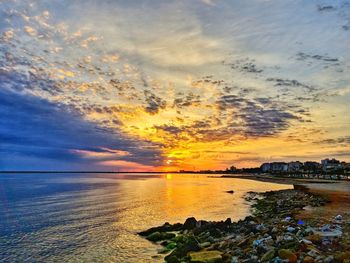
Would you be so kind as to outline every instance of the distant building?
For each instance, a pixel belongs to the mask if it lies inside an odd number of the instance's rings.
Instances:
[[[329,158],[322,160],[321,161],[323,171],[328,171],[341,169],[342,166],[341,165],[340,161],[333,158],[334,159],[327,159]]]
[[[299,161],[294,161],[289,163],[288,164],[288,171],[292,172],[296,172],[301,170],[303,167],[303,163]]]
[[[271,164],[269,163],[263,163],[260,167],[261,171],[265,173],[270,171],[271,169]]]
[[[275,162],[271,163],[271,171],[274,172],[287,172],[288,170],[288,164],[284,162]]]
[[[321,163],[316,162],[312,161],[307,161],[303,163],[299,161],[293,161],[288,163],[284,162],[280,162],[264,163],[258,168],[260,172],[267,173],[284,173],[291,172],[289,173],[301,172],[314,173],[331,172],[333,171],[346,173],[350,173],[350,163],[345,162],[341,162],[333,158],[334,159],[325,159],[321,161]],[[226,170],[229,171],[229,169]]]
[[[321,168],[321,164],[317,162],[312,161],[309,161],[305,162],[303,166],[304,170],[304,171],[311,172],[316,172],[320,170]]]

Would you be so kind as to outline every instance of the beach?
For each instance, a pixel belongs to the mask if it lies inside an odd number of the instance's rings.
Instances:
[[[160,255],[165,254],[165,261],[173,263],[180,262],[285,262],[350,262],[350,241],[349,237],[350,229],[350,198],[348,182],[328,182],[305,180],[284,180],[272,178],[257,178],[252,176],[248,178],[243,175],[245,179],[274,182],[280,182],[288,184],[295,183],[293,190],[270,191],[262,194],[252,192],[247,194],[245,198],[251,203],[251,215],[242,220],[236,222],[223,218],[223,221],[209,222],[189,217],[183,224],[166,224],[157,228],[152,228],[140,234],[147,239],[163,246],[159,251]]]

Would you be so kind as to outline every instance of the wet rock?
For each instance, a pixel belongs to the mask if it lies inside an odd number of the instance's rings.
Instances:
[[[177,236],[173,233],[167,233],[155,232],[151,234],[146,237],[146,239],[150,241],[155,242],[163,240],[175,238],[173,237]]]
[[[233,194],[234,192],[234,190],[230,190],[226,191],[226,193]]]
[[[322,204],[322,198],[294,190],[283,190],[256,195],[253,206],[253,216],[249,216],[242,220],[233,223],[229,220],[216,222],[198,221],[194,218],[188,218],[184,224],[175,226],[167,223],[160,227],[150,229],[151,238],[155,240],[165,238],[161,244],[164,246],[164,252],[171,252],[164,259],[168,262],[190,262],[189,253],[200,252],[219,251],[222,261],[226,263],[231,262],[249,263],[266,262],[278,263],[283,262],[313,262],[322,263],[327,259],[328,263],[345,262],[350,259],[350,255],[346,252],[350,244],[347,232],[349,227],[346,220],[342,221],[329,218],[330,225],[320,226],[319,222],[306,220],[301,223],[297,215],[305,205],[318,206]],[[170,233],[175,228],[180,232],[175,237],[168,239],[163,236]],[[328,236],[340,231],[345,234],[341,236]],[[331,251],[336,251],[333,256],[326,256]]]
[[[181,223],[177,223],[172,225],[168,223],[166,223],[163,225],[158,227],[154,227],[149,229],[145,231],[139,232],[138,234],[142,236],[148,236],[153,233],[156,232],[165,232],[176,231],[180,231],[182,229],[183,225]]]
[[[207,251],[193,252],[189,253],[190,261],[190,262],[197,263],[218,263],[222,262],[222,253],[219,251],[215,251]]]
[[[158,249],[158,253],[161,254],[165,254],[169,252],[171,250],[167,248],[165,246],[164,248]]]
[[[167,257],[166,262],[169,263],[180,263],[180,260],[175,256],[169,256],[171,257]]]
[[[167,249],[171,250],[175,248],[176,248],[177,244],[175,242],[171,242],[167,244],[166,247]]]
[[[200,249],[200,247],[194,236],[183,236],[182,240],[178,242],[176,247],[165,259],[168,263],[168,259],[173,256],[174,256],[179,259],[180,259],[186,256],[188,252],[197,251],[201,250]]]

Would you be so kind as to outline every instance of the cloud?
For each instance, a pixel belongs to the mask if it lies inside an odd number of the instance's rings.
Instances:
[[[350,144],[350,136],[344,136],[336,138],[331,138],[317,141],[316,143],[326,144],[334,147],[337,146],[344,146],[348,147]]]
[[[145,108],[146,112],[151,113],[149,114],[154,114],[158,113],[160,109],[164,109],[166,106],[166,101],[161,98],[157,96],[152,92],[148,90],[146,90],[144,91],[145,99],[147,105]]]
[[[218,107],[226,116],[230,111],[228,126],[235,132],[249,137],[251,136],[256,137],[271,136],[288,129],[292,121],[301,119],[289,109],[287,105],[281,105],[269,98],[257,98],[255,101],[234,95],[223,95],[217,102]]]
[[[215,5],[214,0],[200,0],[201,2],[207,5],[214,6]]]
[[[282,3],[274,1],[154,1],[144,0],[126,1],[64,0],[42,1],[10,1],[0,1],[0,55],[1,111],[6,118],[0,129],[0,134],[9,165],[15,163],[11,159],[34,165],[39,160],[46,160],[46,165],[53,168],[55,160],[66,167],[98,166],[102,163],[124,165],[136,163],[152,167],[163,163],[164,157],[174,152],[188,151],[191,146],[198,147],[204,152],[217,143],[229,145],[225,152],[239,152],[234,148],[256,140],[277,140],[282,145],[285,139],[284,135],[300,131],[293,142],[305,143],[305,127],[316,127],[322,132],[332,129],[332,124],[324,122],[325,115],[334,111],[334,105],[341,106],[343,117],[348,115],[347,100],[350,68],[348,47],[349,35],[344,30],[349,21],[349,6],[343,1],[315,1],[307,2],[288,0]],[[186,162],[180,158],[208,158],[204,156],[180,154],[176,164]],[[346,126],[334,139],[349,133]],[[344,122],[341,116],[335,116],[333,121]],[[327,114],[319,114],[322,108]]]
[[[192,106],[200,105],[201,103],[200,95],[195,95],[195,94],[191,92],[185,96],[174,99],[174,101],[173,106],[174,106],[181,109],[182,108]]]
[[[152,148],[152,144],[127,138],[115,130],[102,130],[94,123],[85,121],[80,114],[67,108],[30,95],[12,91],[0,90],[0,131],[1,145],[0,149],[2,157],[1,169],[29,169],[37,162],[48,165],[40,168],[41,170],[50,169],[48,170],[68,169],[73,166],[82,169],[87,167],[105,169],[96,162],[102,158],[110,160],[122,160],[144,164],[160,164],[162,159],[160,151]],[[19,159],[28,160],[18,164]],[[61,163],[60,168],[55,165]]]
[[[275,86],[293,87],[300,87],[305,89],[309,91],[313,91],[317,89],[309,85],[304,84],[296,80],[285,79],[277,78],[268,78],[267,81],[271,82],[275,82]]]

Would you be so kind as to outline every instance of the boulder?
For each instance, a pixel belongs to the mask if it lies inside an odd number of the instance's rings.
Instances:
[[[191,230],[195,228],[196,228],[197,222],[197,221],[194,217],[190,217],[189,219],[188,217],[183,225],[183,229],[187,230]]]
[[[177,223],[172,225],[167,222],[163,225],[158,227],[154,227],[144,231],[138,233],[139,235],[144,236],[148,236],[153,233],[156,232],[164,232],[175,231],[179,231],[181,230],[183,226],[181,223]]]
[[[189,254],[191,261],[189,262],[198,263],[218,263],[222,262],[222,253],[219,251],[214,250],[212,251],[207,251],[193,252],[189,253]]]

